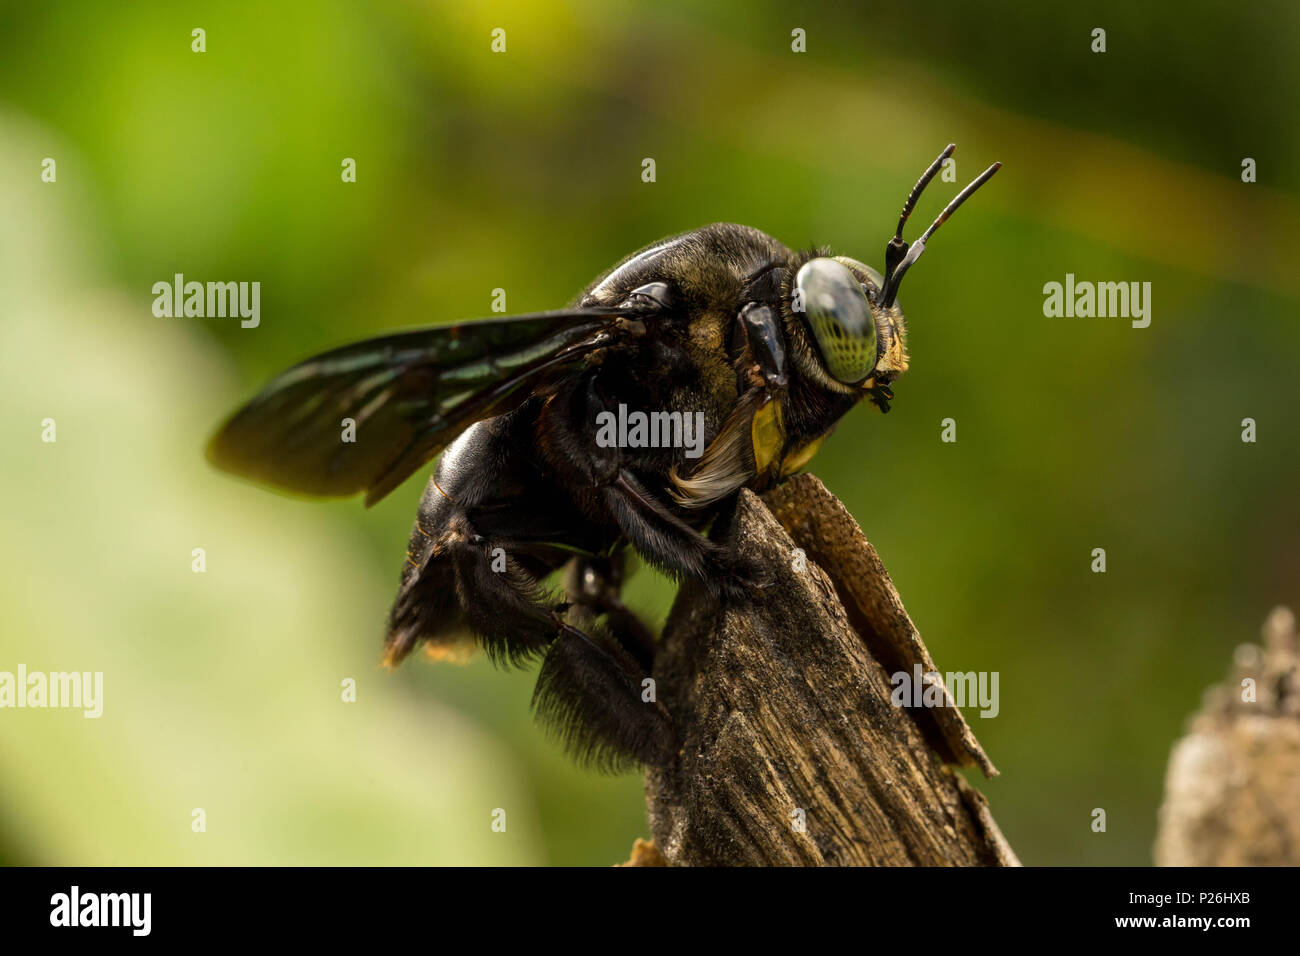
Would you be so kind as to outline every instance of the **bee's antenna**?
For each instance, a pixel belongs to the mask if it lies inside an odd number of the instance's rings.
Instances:
[[[925,188],[941,168],[944,161],[952,155],[956,148],[955,144],[949,144],[918,180],[906,199],[898,224],[896,232],[887,245],[884,277],[886,287],[895,269],[908,250],[908,243],[901,238],[904,227],[922,193]]]
[[[902,242],[903,253],[895,259],[895,268],[889,269],[890,254],[898,237],[891,241],[887,251],[887,271],[880,298],[884,307],[888,308],[895,300],[899,286],[904,275],[925,250],[926,244],[935,231],[976,191],[1000,169],[1001,163],[996,161],[958,194],[943,210],[921,237],[909,246]],[[933,175],[932,170],[927,172],[927,176]],[[905,217],[910,210],[905,208]],[[940,162],[947,157],[941,155]]]

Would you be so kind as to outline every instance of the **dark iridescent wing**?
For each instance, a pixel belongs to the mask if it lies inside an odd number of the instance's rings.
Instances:
[[[223,425],[209,444],[208,458],[220,468],[284,490],[322,497],[340,497],[366,492],[366,506],[374,504],[442,450],[471,423],[513,409],[542,384],[573,370],[590,352],[608,345],[619,335],[620,317],[635,314],[628,309],[580,309],[414,330],[370,339],[312,357],[279,375]],[[344,418],[355,421],[355,441],[344,441]]]

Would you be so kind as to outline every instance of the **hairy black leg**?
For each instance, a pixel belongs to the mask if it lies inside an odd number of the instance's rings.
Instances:
[[[645,672],[652,670],[655,650],[655,636],[651,630],[622,600],[620,592],[624,576],[625,554],[619,553],[611,557],[588,557],[578,558],[571,562],[567,576],[566,589],[573,604],[590,610],[592,615],[603,615],[611,634]]]
[[[566,465],[574,470],[574,477],[599,498],[621,533],[646,560],[674,578],[689,578],[701,583],[720,597],[758,596],[763,585],[751,563],[707,538],[675,513],[661,496],[654,493],[632,472],[634,463],[626,449],[591,442],[590,429],[601,413],[608,412],[608,402],[601,392],[593,375],[582,389],[574,391],[567,409],[547,419],[553,445],[563,451]]]
[[[496,663],[519,665],[534,657],[544,657],[533,702],[538,717],[578,758],[610,769],[666,760],[675,747],[670,717],[643,685],[648,667],[620,643],[634,633],[630,612],[616,624],[621,639],[607,629],[565,620],[567,607],[541,585],[543,578],[578,554],[605,554],[618,536],[613,526],[592,524],[575,506],[570,488],[549,479],[533,458],[535,421],[522,412],[473,425],[443,456],[425,492],[403,569],[402,586],[390,617],[389,661],[398,661],[422,640],[438,642],[468,631]]]
[[[545,651],[562,623],[559,613],[560,605],[546,594],[535,573],[524,567],[512,549],[512,542],[492,540],[475,534],[463,518],[453,526],[448,552],[455,575],[455,591],[466,620],[493,662],[519,666]]]
[[[465,514],[453,511],[446,519],[438,545],[454,575],[454,592],[469,627],[494,662],[518,665],[539,654],[545,654],[532,701],[538,719],[578,761],[607,770],[625,769],[636,763],[662,763],[671,757],[676,741],[669,715],[646,684],[649,666],[621,644],[633,633],[631,612],[624,607],[617,638],[608,627],[588,626],[586,631],[563,620],[563,606],[541,586],[540,578],[556,562],[536,557],[539,542],[482,534]],[[643,628],[643,640],[653,640]]]
[[[532,421],[523,411],[472,425],[443,455],[422,497],[403,568],[401,588],[389,617],[387,661],[396,664],[421,642],[452,645],[474,631],[480,645],[498,662],[517,663],[544,653],[558,627],[536,582],[569,559],[569,554],[546,543],[567,540],[576,546],[595,547],[561,489],[538,479],[536,467],[528,455]]]
[[[610,771],[627,770],[637,763],[661,766],[670,761],[676,749],[676,735],[667,709],[657,699],[647,674],[604,628],[594,628],[588,633],[564,624],[542,663],[533,697],[533,707],[539,721],[583,765]]]
[[[612,482],[603,489],[605,500],[621,530],[638,552],[667,573],[680,577],[685,576],[700,582],[716,595],[733,598],[758,596],[762,587],[761,578],[744,558],[713,542],[687,524],[647,490],[629,471],[623,468]]]
[[[482,538],[464,531],[448,549],[456,574],[456,587],[469,624],[493,660],[518,664],[545,650],[532,703],[538,719],[578,761],[601,769],[620,770],[637,763],[662,763],[671,757],[675,740],[671,720],[646,681],[647,670],[605,626],[589,626],[586,631],[563,620],[560,606],[542,588],[537,577],[511,549],[528,547],[527,543]]]

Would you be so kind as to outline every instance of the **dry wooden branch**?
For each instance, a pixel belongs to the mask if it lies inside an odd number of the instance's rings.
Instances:
[[[995,770],[955,706],[911,709],[892,706],[890,673],[937,672],[874,549],[842,505],[812,476],[798,476],[761,499],[744,491],[722,540],[759,560],[771,576],[764,600],[721,607],[697,586],[682,589],[667,623],[654,675],[660,697],[674,717],[683,744],[675,765],[647,773],[647,797],[654,840],[667,863],[682,865],[1019,865],[979,794],[944,762]],[[806,555],[806,567],[797,570],[796,548]]]
[[[1190,721],[1189,734],[1176,743],[1171,754],[1155,852],[1158,866],[1252,865],[1300,865],[1300,644],[1297,640],[1295,616],[1287,608],[1276,608],[1263,628],[1263,647],[1247,644],[1237,649],[1232,673],[1227,682],[1209,689],[1201,711]]]

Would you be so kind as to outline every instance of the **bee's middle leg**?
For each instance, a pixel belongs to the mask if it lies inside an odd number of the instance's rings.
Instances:
[[[582,557],[574,559],[568,570],[566,589],[572,603],[589,611],[591,615],[603,615],[611,633],[627,653],[632,656],[645,672],[652,671],[656,644],[654,633],[623,601],[620,592],[624,578],[625,556],[621,552],[609,557]]]

